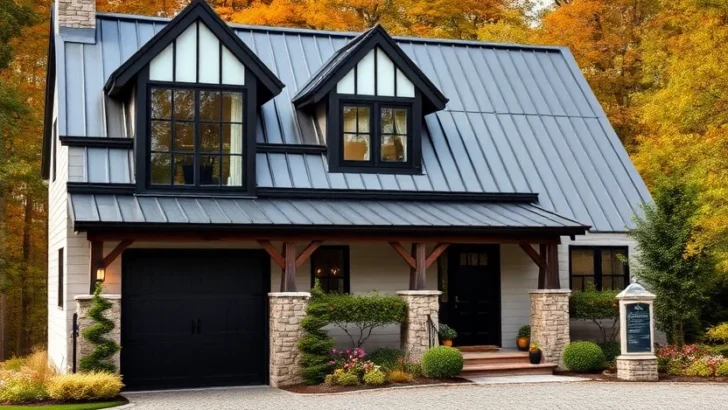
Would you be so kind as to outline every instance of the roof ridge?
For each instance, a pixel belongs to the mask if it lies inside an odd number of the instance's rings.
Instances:
[[[418,43],[441,44],[460,46],[469,46],[489,48],[515,49],[524,50],[536,50],[556,52],[563,52],[564,47],[556,45],[539,45],[489,42],[472,40],[434,38],[403,36],[391,36],[395,41],[399,41]],[[371,29],[370,28],[361,32],[324,30],[256,25],[250,25],[231,23],[225,22],[232,30],[247,30],[263,32],[304,34],[333,36],[350,38],[354,38]],[[170,22],[172,18],[118,13],[100,12],[96,12],[97,19],[105,20],[124,20],[145,21]]]

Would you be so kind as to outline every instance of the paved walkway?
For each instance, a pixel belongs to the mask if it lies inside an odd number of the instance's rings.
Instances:
[[[195,410],[200,409],[209,410],[246,409],[257,410],[270,409],[323,410],[346,409],[393,409],[397,410],[414,409],[496,409],[500,410],[547,409],[576,409],[580,410],[601,409],[676,409],[703,410],[728,409],[728,384],[621,383],[580,382],[576,383],[555,383],[500,385],[462,385],[381,390],[329,395],[301,395],[270,388],[242,388],[126,394],[132,404],[129,408],[135,410]]]

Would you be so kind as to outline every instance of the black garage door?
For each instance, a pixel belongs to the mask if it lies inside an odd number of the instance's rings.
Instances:
[[[121,372],[128,389],[142,389],[259,384],[267,383],[267,293],[270,287],[269,257],[261,250],[183,250],[133,249],[125,252],[123,258],[121,336]]]

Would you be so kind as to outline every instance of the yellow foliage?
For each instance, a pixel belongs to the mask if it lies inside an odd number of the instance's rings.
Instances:
[[[387,378],[389,382],[394,383],[410,383],[413,379],[413,375],[404,371],[400,370],[393,370],[388,374]]]
[[[108,399],[118,396],[123,384],[119,375],[109,373],[97,372],[89,373],[66,374],[56,376],[49,381],[47,385],[47,389],[51,398],[62,401],[74,401],[104,399]]]
[[[48,365],[47,355],[45,351],[36,351],[26,358],[15,358],[4,363],[0,372],[0,402],[15,403],[19,403],[47,398],[48,394],[45,387],[46,383],[55,375],[55,370]]]

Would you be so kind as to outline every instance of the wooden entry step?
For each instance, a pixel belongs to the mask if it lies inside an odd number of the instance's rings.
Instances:
[[[464,360],[464,368],[459,376],[466,377],[499,376],[552,374],[557,365],[553,363],[546,362],[535,365],[530,364],[527,352],[512,350],[502,350],[496,351],[476,348],[472,349],[461,350]]]
[[[480,353],[489,352],[498,352],[500,349],[500,347],[495,345],[479,345],[477,346],[461,346],[457,347],[460,351],[464,353],[469,352],[482,352]]]

